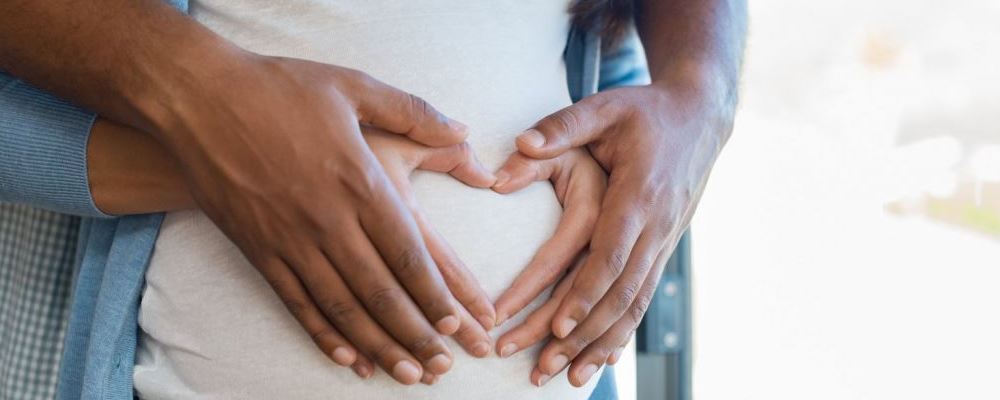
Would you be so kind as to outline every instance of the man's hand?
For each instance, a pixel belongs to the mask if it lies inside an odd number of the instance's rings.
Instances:
[[[557,339],[549,343],[541,353],[535,382],[544,381],[571,364],[570,383],[581,385],[622,346],[639,323],[652,297],[663,268],[654,262],[661,253],[670,254],[690,220],[714,162],[728,134],[727,115],[704,105],[701,101],[656,85],[611,90],[594,95],[547,117],[517,139],[519,152],[535,158],[555,157],[576,146],[586,145],[596,159],[609,174],[609,186],[601,207],[589,248],[590,253],[561,299],[553,298],[560,304],[551,315],[551,330]]]
[[[460,328],[463,316],[429,251],[411,211],[361,135],[360,124],[378,127],[430,146],[462,144],[466,135],[464,126],[441,115],[423,100],[382,83],[358,71],[308,61],[248,55],[236,69],[205,84],[201,92],[185,98],[154,133],[179,160],[197,204],[241,250],[268,281],[320,348],[340,365],[354,365],[359,350],[403,384],[413,384],[426,374],[442,375],[451,367],[452,356],[440,335],[452,335]],[[489,307],[472,308],[479,320],[491,321],[494,315]],[[355,369],[364,377],[373,373],[362,364]]]
[[[264,276],[321,349],[339,364],[352,365],[360,352],[405,384],[416,383],[426,371],[440,376],[450,368],[452,357],[440,334],[452,334],[462,326],[459,308],[427,249],[414,218],[361,136],[360,125],[372,125],[434,147],[463,143],[466,128],[443,116],[421,99],[388,86],[360,72],[312,62],[255,55],[241,49],[159,0],[110,0],[92,4],[61,0],[43,1],[13,0],[0,3],[0,68],[108,118],[150,133],[165,145],[181,167],[195,201]],[[484,310],[475,318],[492,320],[491,310]]]
[[[605,361],[617,361],[619,351],[641,320],[651,299],[663,269],[658,257],[671,254],[683,231],[687,228],[714,163],[732,129],[738,78],[745,36],[746,0],[639,0],[636,9],[636,23],[646,54],[653,83],[646,86],[621,88],[598,93],[545,118],[516,139],[519,151],[527,156],[542,159],[554,157],[573,147],[585,145],[609,175],[609,184],[586,258],[562,299],[549,300],[560,303],[552,315],[551,328],[556,338],[544,347],[532,379],[539,384],[570,365],[569,380],[573,385],[584,385]]]
[[[412,190],[410,175],[417,169],[447,173],[469,186],[488,189],[496,181],[496,177],[482,166],[475,157],[468,143],[442,147],[429,147],[395,134],[371,128],[363,128],[364,138],[384,168],[388,176],[413,215],[429,251],[440,269],[451,291],[465,307],[458,308],[461,315],[460,328],[452,335],[468,353],[477,357],[484,357],[488,355],[492,346],[487,330],[493,327],[493,306],[476,279],[441,235],[432,228],[418,204]],[[428,384],[435,382],[439,376],[425,372],[421,382]]]
[[[409,175],[416,169],[444,172],[473,187],[487,188],[494,183],[495,177],[478,162],[467,143],[441,147],[431,147],[419,144],[405,137],[368,127],[363,127],[363,136],[415,217],[429,251],[442,273],[451,291],[464,306],[460,308],[461,326],[453,336],[470,354],[479,357],[488,356],[492,341],[485,331],[493,326],[493,320],[485,316],[478,321],[471,315],[492,315],[492,304],[474,278],[444,239],[431,228],[413,198]],[[95,202],[102,209],[115,214],[133,214],[197,208],[177,163],[161,144],[143,131],[99,118],[92,129],[88,152],[88,173]],[[351,366],[356,371],[372,371],[375,367],[368,357],[359,353]],[[432,384],[437,376],[425,370],[421,381]]]

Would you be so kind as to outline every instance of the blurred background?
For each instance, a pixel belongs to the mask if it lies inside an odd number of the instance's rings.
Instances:
[[[750,26],[740,109],[734,134],[715,169],[692,226],[693,326],[693,397],[699,399],[1000,399],[1000,77],[1000,0],[911,1],[826,1],[754,0],[750,2]]]

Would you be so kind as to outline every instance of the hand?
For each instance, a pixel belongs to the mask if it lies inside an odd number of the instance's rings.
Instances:
[[[341,365],[357,364],[354,371],[365,378],[375,372],[363,360],[370,359],[403,384],[413,384],[427,373],[440,376],[450,368],[453,357],[440,335],[452,335],[462,327],[462,313],[431,256],[411,212],[361,135],[360,124],[378,127],[433,147],[463,143],[466,127],[440,114],[423,100],[382,83],[358,71],[307,61],[240,53],[221,62],[233,63],[210,79],[199,80],[199,91],[176,93],[161,101],[166,111],[155,117],[152,132],[178,160],[196,203],[241,250],[264,277],[324,353]],[[492,320],[492,310],[477,309],[477,319]]]
[[[622,88],[596,94],[543,119],[517,139],[517,148],[526,156],[541,159],[556,157],[577,146],[586,145],[594,157],[609,174],[609,184],[589,247],[589,255],[563,296],[549,301],[558,303],[551,318],[551,330],[556,338],[545,346],[540,356],[535,382],[541,382],[570,366],[569,381],[580,387],[624,345],[640,322],[656,288],[663,268],[656,260],[660,254],[669,255],[689,223],[714,162],[731,129],[731,110],[718,107],[691,91],[675,90],[655,85]]]
[[[521,310],[561,276],[589,242],[607,185],[607,175],[584,148],[574,148],[554,158],[540,160],[529,158],[517,152],[513,153],[497,172],[497,182],[493,188],[497,193],[506,194],[522,189],[535,181],[550,180],[557,197],[565,210],[553,236],[542,245],[529,263],[515,279],[510,288],[500,295],[495,304],[498,325]],[[508,347],[507,354],[497,354],[510,355],[514,350]]]
[[[401,136],[365,126],[362,130],[365,139],[414,217],[432,257],[440,269],[451,291],[465,307],[459,308],[461,327],[452,335],[468,353],[477,357],[487,357],[492,346],[487,330],[493,327],[493,317],[481,317],[477,320],[472,314],[483,316],[493,313],[493,306],[475,278],[440,234],[433,230],[416,201],[410,181],[411,172],[418,169],[448,173],[460,181],[473,187],[488,188],[497,180],[494,174],[483,167],[475,157],[468,143],[442,147],[425,146]],[[437,380],[436,375],[425,372],[421,381],[429,385]]]
[[[493,306],[475,279],[439,234],[430,229],[422,212],[414,201],[408,177],[415,168],[449,173],[470,186],[487,188],[494,183],[495,177],[478,162],[467,143],[443,147],[425,146],[401,136],[363,126],[363,136],[415,217],[423,238],[432,257],[440,268],[451,291],[465,307],[460,308],[461,326],[453,336],[472,355],[482,357],[488,355],[492,341],[485,331],[494,325],[491,319],[476,321],[471,315],[493,314]],[[99,118],[94,125],[88,145],[88,173],[95,202],[101,209],[114,214],[132,214],[196,208],[177,165],[165,148],[149,135],[136,129]],[[360,354],[352,366],[356,370],[373,370],[372,361]],[[430,383],[437,377],[425,371],[423,382]]]

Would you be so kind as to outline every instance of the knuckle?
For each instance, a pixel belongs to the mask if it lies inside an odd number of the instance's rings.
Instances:
[[[294,298],[286,296],[283,296],[282,300],[285,306],[294,317],[300,319],[308,312],[309,306],[308,302],[302,299]]]
[[[621,274],[623,270],[628,257],[627,252],[622,248],[618,247],[607,253],[603,260],[603,263],[607,269],[608,273],[613,276],[617,276]]]
[[[399,252],[395,260],[395,272],[397,277],[401,280],[409,280],[423,273],[425,269],[424,266],[422,252],[416,248],[408,247]]]
[[[643,210],[650,210],[659,208],[660,204],[660,197],[659,192],[651,188],[647,187],[638,192],[636,200]]]
[[[347,193],[360,202],[367,204],[371,204],[375,203],[383,196],[382,192],[388,188],[388,183],[382,169],[381,165],[375,162],[368,162],[367,160],[346,164],[347,168],[343,169],[338,175],[338,182],[339,186],[345,188]]]
[[[411,342],[408,347],[415,354],[426,354],[436,349],[436,345],[437,341],[435,336],[427,335],[419,337]]]
[[[579,111],[572,107],[569,107],[553,115],[550,121],[553,125],[553,127],[562,132],[568,132],[578,126],[581,119]]]
[[[331,329],[323,329],[318,331],[311,334],[311,339],[318,345],[322,348],[324,347],[323,344],[326,343],[326,339],[334,340],[339,339],[339,335]]]
[[[372,87],[374,79],[368,74],[360,70],[349,68],[340,68],[337,72],[338,81],[344,86],[348,88],[353,92],[358,93],[363,93]]]
[[[356,315],[357,309],[354,305],[347,302],[336,300],[328,300],[321,305],[323,313],[336,325],[341,325],[346,324],[353,320],[355,315]]]
[[[472,328],[471,324],[466,323],[462,323],[459,328],[452,336],[458,338],[468,337],[469,336],[475,334],[475,332]]]
[[[392,364],[394,360],[392,356],[394,348],[393,342],[383,342],[376,345],[369,350],[368,354],[377,364],[384,365]]]
[[[595,302],[587,295],[581,294],[577,294],[572,297],[570,304],[570,315],[580,316],[581,318],[576,318],[578,321],[582,319],[582,317],[586,316],[592,308]]]
[[[570,341],[570,345],[573,355],[585,349],[592,343],[596,340],[595,335],[587,333],[582,333],[577,335]]]
[[[638,288],[635,283],[627,283],[616,295],[614,304],[616,313],[620,315],[626,311],[632,304],[635,300],[637,294]]]
[[[415,125],[419,125],[423,123],[426,117],[431,114],[432,110],[429,104],[425,100],[418,96],[408,93],[406,97],[406,107],[412,117],[413,115]]]
[[[397,289],[391,288],[381,288],[375,290],[368,295],[368,304],[374,313],[386,313],[395,309],[401,304],[401,294]]]
[[[640,323],[648,308],[652,300],[651,294],[647,293],[642,293],[636,300],[631,309],[630,315],[633,323],[637,325]]]

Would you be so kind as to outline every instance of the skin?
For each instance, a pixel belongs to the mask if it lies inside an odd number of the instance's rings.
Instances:
[[[662,274],[663,256],[671,253],[689,224],[714,162],[731,133],[746,23],[745,2],[740,0],[647,0],[639,3],[637,26],[645,48],[653,81],[648,85],[603,91],[544,118],[517,138],[517,149],[526,157],[546,160],[583,145],[609,174],[608,186],[590,242],[587,259],[561,281],[549,302],[522,324],[499,339],[496,347],[504,356],[552,336],[541,352],[537,366],[531,373],[531,382],[540,386],[567,367],[569,383],[582,387],[604,363],[617,361],[625,344],[642,319]],[[549,263],[532,264],[524,274],[496,303],[498,321],[516,313],[550,283],[561,266]],[[509,164],[502,167],[498,175],[515,168]]]
[[[437,334],[452,334],[463,325],[454,285],[476,286],[475,282],[445,283],[446,278],[468,275],[438,269],[421,236],[421,228],[360,134],[360,124],[373,125],[434,147],[462,143],[466,130],[418,99],[387,86],[357,71],[304,61],[261,56],[243,51],[154,0],[111,0],[98,4],[79,4],[61,0],[39,2],[11,0],[0,6],[0,68],[122,123],[150,133],[176,159],[195,202],[240,247],[324,351],[341,362],[357,357],[356,346],[404,384],[445,372],[450,366],[450,354]],[[638,23],[654,82],[647,86],[603,92],[544,119],[517,140],[519,152],[534,159],[550,159],[583,144],[610,176],[587,256],[564,296],[550,300],[559,304],[549,325],[556,338],[543,351],[534,374],[536,384],[570,365],[570,383],[583,385],[600,365],[612,358],[644,314],[661,271],[654,259],[662,252],[670,253],[692,215],[711,168],[731,130],[745,25],[745,3],[737,0],[647,0],[640,6]],[[334,289],[337,279],[358,296],[370,314],[345,326]],[[493,318],[493,311],[480,299],[464,306],[484,323]],[[515,314],[529,288],[502,305],[501,316]],[[544,278],[558,262],[538,262],[532,273]],[[329,193],[310,189],[330,186]],[[386,339],[373,345],[371,337]]]
[[[487,328],[496,315],[490,302],[466,272],[448,270],[460,264],[437,265],[421,234],[421,228],[362,136],[361,125],[377,127],[429,146],[446,147],[464,142],[466,127],[448,118],[417,97],[388,86],[362,72],[308,61],[264,56],[242,50],[158,0],[111,0],[96,2],[8,0],[0,3],[0,68],[116,122],[150,134],[176,162],[193,201],[238,246],[324,353],[341,365],[353,365],[362,353],[404,385],[418,382],[426,373],[440,375],[449,369],[453,358],[441,335],[453,335],[462,327],[462,306]]]
[[[473,188],[496,188],[503,193],[516,191],[536,181],[550,180],[565,211],[555,234],[544,244],[532,263],[551,261],[560,264],[573,262],[591,234],[608,178],[604,172],[583,148],[578,148],[551,159],[535,160],[516,153],[511,155],[510,162],[515,167],[502,184],[494,186],[498,179],[478,162],[467,143],[443,147],[426,146],[403,137],[370,127],[362,127],[364,138],[414,216],[431,253],[438,265],[459,264],[445,270],[469,273],[448,244],[429,224],[414,196],[409,177],[417,169],[447,173]],[[136,129],[99,118],[93,127],[88,148],[88,173],[95,202],[103,209],[122,214],[136,214],[197,208],[177,163],[163,146],[149,135]],[[478,357],[488,356],[493,342],[484,327],[465,308],[461,308],[461,325],[453,336],[468,353]],[[342,359],[361,377],[368,378],[375,369],[370,357],[355,353],[352,358]],[[420,381],[432,385],[441,376],[424,370]],[[359,315],[363,306],[355,302],[349,306],[358,311],[343,311]],[[482,296],[480,292],[458,293],[458,298]],[[457,280],[476,278],[470,275]]]

